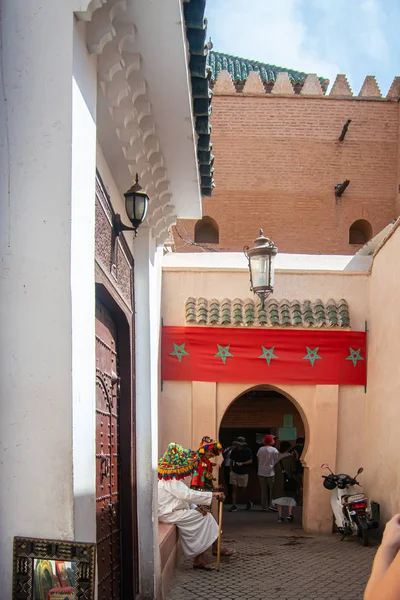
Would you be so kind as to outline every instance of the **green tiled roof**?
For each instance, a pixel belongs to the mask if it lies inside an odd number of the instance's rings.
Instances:
[[[212,90],[210,88],[210,71],[207,66],[207,49],[205,44],[207,23],[204,16],[206,0],[186,0],[184,4],[184,12],[187,38],[189,45],[190,62],[189,66],[191,79],[193,102],[193,112],[195,119],[196,134],[198,134],[197,149],[202,196],[211,196],[214,185],[213,172],[213,165],[214,157],[211,151],[212,145],[210,140],[211,132],[211,126],[209,122],[211,111]]]
[[[234,82],[244,82],[251,71],[255,71],[259,72],[262,82],[275,82],[278,72],[287,72],[290,78],[294,84],[302,84],[307,76],[307,73],[281,67],[273,65],[213,51],[208,52],[207,63],[212,72],[212,82],[216,80],[221,70],[225,70],[229,72]],[[319,77],[323,90],[326,91],[328,80],[322,77]]]
[[[317,328],[350,328],[349,307],[345,299],[337,301],[331,299],[324,303],[319,299],[313,302],[307,300],[303,301],[295,300],[290,301],[285,299],[279,301],[274,298],[269,298],[266,303],[265,310],[261,309],[260,302],[250,298],[244,299],[236,298],[232,300],[225,298],[224,300],[188,297],[185,306],[185,315],[186,323],[196,325],[221,326],[235,326],[244,327],[249,326]]]

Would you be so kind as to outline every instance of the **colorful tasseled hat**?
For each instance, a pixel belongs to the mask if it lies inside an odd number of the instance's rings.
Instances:
[[[206,451],[211,450],[213,451],[215,455],[221,454],[223,451],[223,449],[221,445],[218,441],[211,438],[207,436],[206,436],[202,438],[200,446],[198,452],[203,455]]]
[[[197,453],[189,449],[185,449],[177,443],[170,443],[164,455],[158,460],[158,478],[167,480],[172,479],[183,479],[189,475],[191,475],[199,459],[199,457]]]

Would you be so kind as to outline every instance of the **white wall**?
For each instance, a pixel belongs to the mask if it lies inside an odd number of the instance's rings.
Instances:
[[[12,556],[12,539],[15,535],[56,538],[71,538],[74,534],[72,484],[72,404],[71,295],[70,282],[71,230],[72,55],[73,17],[69,2],[44,3],[40,0],[2,0],[2,79],[4,83],[0,101],[0,240],[1,247],[0,308],[0,562],[0,586],[2,598],[11,598]]]
[[[400,286],[400,265],[399,261],[400,243],[400,232],[398,224],[392,235],[374,258],[370,287],[370,313],[368,343],[367,388],[365,403],[365,422],[363,444],[363,466],[365,470],[361,477],[364,488],[370,497],[381,504],[383,523],[400,511],[400,472],[398,455],[399,451],[398,444],[400,415],[400,382],[399,371],[400,331],[399,308]]]
[[[137,479],[138,503],[140,592],[146,597],[158,597],[160,568],[158,541],[157,495],[158,425],[159,358],[161,267],[161,257],[162,249],[157,250],[149,229],[142,224],[134,243],[135,275],[135,311],[136,389]]]
[[[75,22],[74,29],[73,77],[72,166],[71,275],[72,317],[72,370],[73,392],[73,482],[75,539],[86,541],[96,541],[96,468],[95,445],[96,427],[95,412],[96,402],[95,379],[95,283],[94,270],[95,248],[95,180],[96,158],[96,109],[97,79],[96,60],[87,53],[85,41],[85,24]]]
[[[2,53],[5,102],[2,95],[0,119],[0,197],[1,245],[2,263],[0,319],[1,339],[0,358],[0,468],[2,485],[0,489],[0,586],[5,599],[11,597],[12,539],[14,535],[95,541],[95,424],[94,265],[95,127],[97,78],[95,63],[88,57],[84,42],[84,25],[75,23],[69,3],[45,4],[40,1],[5,0],[2,6]]]
[[[151,465],[153,486],[152,495],[153,517],[154,564],[155,597],[159,598],[161,594],[160,580],[161,572],[161,563],[159,551],[158,524],[158,461],[159,457],[158,446],[158,424],[159,414],[158,410],[159,402],[159,397],[161,390],[161,373],[160,354],[161,332],[161,297],[162,269],[163,247],[157,247],[153,258],[150,282],[150,311],[151,315],[150,322],[151,360],[152,369],[151,374],[151,408],[152,412],[151,419],[152,461]]]
[[[96,164],[105,188],[111,199],[115,212],[121,214],[124,223],[128,225],[129,221],[125,212],[125,204],[123,196],[118,187],[111,172],[108,164],[104,155],[103,150],[98,140],[97,142],[96,155]],[[133,245],[132,234],[127,233],[126,239],[132,252],[133,252]]]

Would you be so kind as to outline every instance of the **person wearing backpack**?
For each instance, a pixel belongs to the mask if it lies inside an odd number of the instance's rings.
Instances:
[[[277,462],[275,469],[275,479],[272,492],[273,504],[278,508],[278,522],[284,522],[284,507],[288,507],[288,514],[286,518],[288,522],[293,522],[293,509],[296,505],[296,492],[298,484],[297,462],[294,456],[290,454],[283,457]],[[280,454],[289,452],[291,444],[286,441],[282,441],[279,450]]]

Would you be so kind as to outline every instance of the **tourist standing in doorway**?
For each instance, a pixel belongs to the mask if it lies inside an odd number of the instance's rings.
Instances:
[[[223,469],[223,476],[224,492],[227,497],[227,501],[231,500],[230,472],[231,470],[231,460],[230,456],[233,449],[232,445],[223,451],[224,466]]]
[[[233,448],[230,456],[231,462],[230,483],[232,487],[232,505],[229,511],[234,512],[238,511],[236,503],[237,501],[238,488],[241,489],[245,500],[247,499],[246,509],[249,510],[252,508],[253,504],[248,496],[247,492],[250,469],[253,461],[253,457],[251,449],[247,445],[245,437],[238,437],[232,444]]]
[[[304,450],[304,445],[305,441],[304,437],[298,437],[296,440],[296,444],[293,448],[292,451],[296,459],[298,479],[298,486],[297,490],[296,499],[297,504],[302,505],[303,489],[303,476],[304,468],[300,460]]]
[[[303,437],[299,437],[296,439],[296,443],[294,447],[293,446],[293,451],[295,451],[297,455],[298,460],[302,459],[301,458],[302,452],[303,454],[304,448],[305,438]]]
[[[293,509],[296,505],[296,499],[297,481],[298,477],[296,460],[293,455],[288,455],[279,460],[275,468],[275,479],[273,489],[273,503],[277,506],[278,512],[278,521],[283,523],[284,519],[283,511],[284,507],[288,507],[288,512],[287,521],[293,522]],[[290,448],[290,443],[284,440],[280,445],[280,453],[286,453]]]
[[[274,436],[267,434],[263,440],[263,446],[259,448],[257,453],[258,465],[258,476],[260,484],[261,494],[261,511],[274,511],[278,510],[272,505],[272,495],[275,473],[275,465],[278,452],[274,446],[275,444],[275,440]]]

